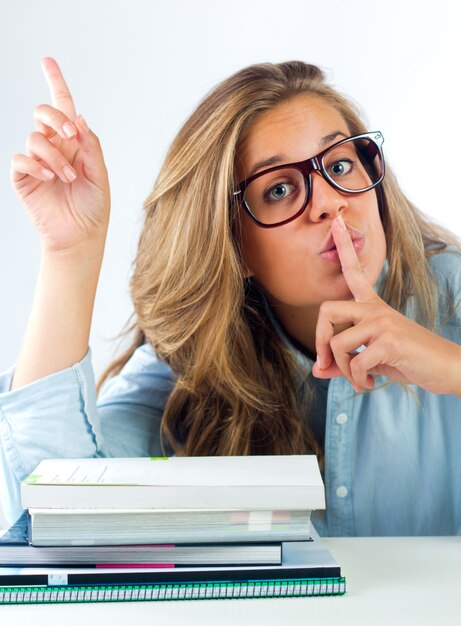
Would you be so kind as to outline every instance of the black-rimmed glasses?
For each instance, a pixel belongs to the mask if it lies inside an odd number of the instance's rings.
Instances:
[[[234,191],[233,196],[240,199],[243,206],[255,223],[262,227],[269,228],[285,224],[295,219],[303,213],[309,202],[312,187],[311,172],[318,171],[331,186],[343,192],[354,194],[368,191],[381,183],[385,174],[385,169],[382,145],[384,139],[381,132],[376,131],[353,136],[337,142],[318,154],[303,161],[276,166],[257,173],[240,183]]]

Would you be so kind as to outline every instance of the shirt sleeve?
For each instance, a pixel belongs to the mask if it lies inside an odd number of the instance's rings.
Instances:
[[[43,458],[77,458],[101,456],[156,456],[163,454],[160,442],[160,425],[163,409],[174,382],[174,377],[169,367],[158,359],[150,345],[146,344],[138,348],[119,374],[106,382],[97,399],[90,349],[79,363],[15,390],[10,391],[14,367],[0,375],[0,488],[2,513],[8,523],[13,523],[22,512],[19,489],[21,480],[31,473]]]

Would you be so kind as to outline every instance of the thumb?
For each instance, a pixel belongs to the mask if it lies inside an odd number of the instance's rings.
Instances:
[[[82,115],[78,115],[73,121],[79,131],[77,139],[79,148],[79,154],[84,174],[90,181],[96,183],[101,182],[101,178],[106,176],[106,170],[101,147],[98,137],[91,131]]]
[[[341,371],[334,361],[327,367],[322,369],[317,362],[314,363],[312,369],[312,373],[316,378],[327,379],[339,377],[343,375]]]

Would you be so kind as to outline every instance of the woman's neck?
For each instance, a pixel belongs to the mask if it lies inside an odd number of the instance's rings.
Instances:
[[[271,305],[272,310],[288,335],[300,350],[313,360],[317,359],[316,358],[315,337],[316,333],[316,328],[319,311],[319,307],[294,307],[279,303]]]
[[[316,360],[316,330],[320,306],[304,307],[295,307],[283,304],[276,303],[271,305],[272,310],[288,335],[298,349],[314,361]],[[335,335],[350,327],[353,324],[339,324],[334,326],[333,334]]]

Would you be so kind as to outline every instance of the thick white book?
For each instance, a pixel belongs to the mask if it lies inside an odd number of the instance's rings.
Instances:
[[[304,541],[310,539],[310,511],[299,510],[291,511],[184,509],[167,510],[163,509],[91,509],[29,508],[29,541],[35,546],[119,545],[128,544],[160,544],[171,543],[178,544],[275,542],[290,541]]]
[[[21,483],[21,499],[23,508],[101,508],[132,509],[149,508],[172,509],[239,509],[262,510],[312,510],[325,508],[324,486],[315,455],[265,455],[261,456],[126,458],[55,459],[43,460],[31,474]]]

